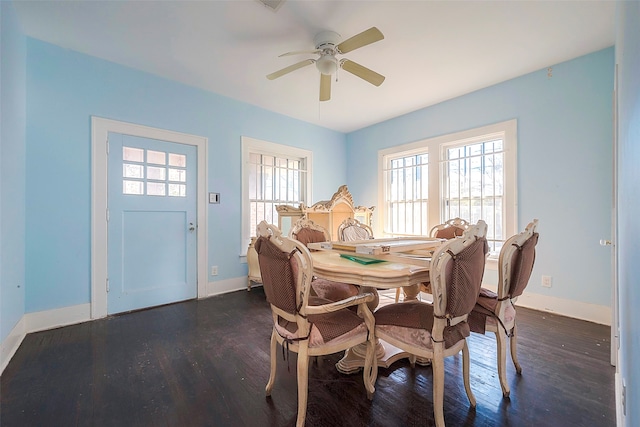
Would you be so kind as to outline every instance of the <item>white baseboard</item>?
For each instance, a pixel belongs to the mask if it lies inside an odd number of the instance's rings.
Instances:
[[[241,277],[223,280],[218,281],[208,282],[206,286],[206,293],[204,297],[211,297],[211,296],[223,294],[240,290],[247,290],[247,279],[246,275]]]
[[[607,306],[593,304],[538,294],[526,292],[518,298],[516,305],[540,311],[551,312],[560,315],[610,326],[612,318],[611,308]],[[247,283],[245,276],[244,277],[212,282],[207,283],[207,288],[206,297],[222,294],[239,290],[246,289]],[[482,286],[495,291],[497,286],[483,283]]]
[[[540,311],[544,311],[554,313],[560,315],[587,321],[604,325],[611,326],[612,316],[611,308],[609,306],[599,305],[549,296],[527,292],[525,291],[518,299],[515,305]],[[491,290],[496,291],[496,286],[494,285],[483,283],[482,286]]]
[[[68,307],[25,314],[26,321],[27,333],[35,332],[80,323],[91,320],[91,303],[87,303]]]
[[[90,303],[44,311],[25,314],[2,342],[0,346],[0,374],[2,373],[17,350],[28,332],[29,333],[80,323],[90,320]]]
[[[23,316],[0,345],[0,376],[4,370],[22,342],[26,334],[25,321]]]
[[[91,320],[91,304],[87,303],[69,307],[25,314],[0,345],[0,375],[21,344],[26,334],[84,322]],[[545,311],[609,326],[611,325],[611,311],[610,307],[525,292],[518,300],[516,305],[541,311]],[[204,298],[247,289],[247,278],[244,276],[235,278],[206,283],[206,290]],[[495,286],[488,284],[482,285],[495,291]]]

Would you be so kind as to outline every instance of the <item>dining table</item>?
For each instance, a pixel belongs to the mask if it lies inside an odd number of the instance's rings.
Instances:
[[[366,241],[342,242],[323,242],[310,244],[314,275],[321,278],[356,285],[362,293],[369,292],[377,296],[370,306],[373,312],[379,304],[378,289],[394,289],[402,287],[405,294],[404,302],[417,300],[420,290],[420,284],[429,282],[430,255],[433,249],[442,243],[440,239],[421,239],[417,244],[415,239],[404,239],[406,245],[396,244],[403,239],[370,239]],[[347,374],[358,372],[364,365],[366,346],[360,345],[347,350],[344,356],[336,365],[337,371]],[[378,365],[387,368],[397,361],[411,355],[386,342],[378,340],[376,350]],[[391,250],[388,244],[390,240],[394,243]],[[360,245],[366,245],[368,249],[362,249]],[[418,361],[424,365],[429,361]]]

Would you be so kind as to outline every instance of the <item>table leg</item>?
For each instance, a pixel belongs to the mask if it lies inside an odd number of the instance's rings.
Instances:
[[[404,295],[404,301],[406,301],[417,300],[418,294],[419,296],[420,289],[419,285],[413,285],[411,286],[402,287],[402,288]]]

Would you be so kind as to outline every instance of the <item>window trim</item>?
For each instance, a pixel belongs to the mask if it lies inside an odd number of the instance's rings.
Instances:
[[[438,203],[429,203],[428,210],[429,228],[440,223],[441,207],[441,199],[443,192],[443,158],[446,148],[467,142],[471,143],[486,137],[498,136],[504,138],[505,168],[505,194],[504,211],[505,239],[517,233],[518,227],[517,161],[517,119],[512,119],[507,121],[449,134],[421,140],[384,149],[378,151],[378,206],[380,206],[380,218],[377,224],[376,235],[387,235],[384,229],[386,223],[385,188],[386,184],[384,174],[386,156],[391,156],[416,153],[420,151],[429,153],[429,164],[432,165],[437,163],[438,167],[429,167],[429,200],[436,200]],[[433,189],[435,197],[430,197]]]
[[[312,180],[313,152],[308,150],[286,145],[261,140],[241,135],[242,157],[241,177],[242,185],[241,219],[242,223],[241,252],[240,256],[245,258],[251,238],[249,223],[250,216],[249,211],[250,206],[249,199],[248,165],[250,160],[250,153],[256,153],[281,157],[298,157],[305,160],[307,174],[306,185],[306,205],[312,198]]]

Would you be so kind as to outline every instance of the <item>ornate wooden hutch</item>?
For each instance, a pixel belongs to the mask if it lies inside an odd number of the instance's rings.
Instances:
[[[338,228],[343,221],[348,218],[354,218],[363,224],[372,225],[372,214],[375,207],[354,206],[353,198],[346,185],[341,185],[329,200],[317,202],[308,207],[303,204],[298,206],[286,205],[280,205],[276,207],[278,214],[278,227],[284,235],[288,235],[290,229],[297,219],[305,217],[329,231],[332,241],[338,240]],[[261,279],[257,255],[253,246],[254,238],[252,238],[247,254],[248,272],[248,291],[252,282],[261,283]]]

